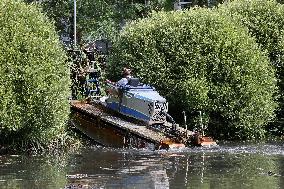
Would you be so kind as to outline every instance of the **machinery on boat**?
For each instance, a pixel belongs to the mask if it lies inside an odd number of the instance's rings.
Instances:
[[[120,85],[113,83],[107,85],[108,96],[101,96],[100,81],[100,70],[95,66],[96,62],[91,59],[90,61],[91,65],[87,71],[85,86],[85,94],[89,101],[88,105],[84,105],[76,103],[73,103],[73,108],[82,112],[89,112],[88,115],[95,115],[101,121],[103,116],[96,110],[88,111],[93,108],[90,108],[89,105],[96,107],[103,105],[104,111],[108,112],[111,111],[114,113],[112,117],[106,116],[103,119],[114,126],[113,128],[118,127],[128,132],[131,132],[143,138],[150,139],[152,138],[155,142],[162,140],[161,144],[165,144],[169,146],[173,144],[178,147],[182,147],[191,145],[200,146],[213,146],[217,143],[210,137],[205,137],[203,128],[198,132],[189,131],[186,124],[186,116],[184,112],[184,119],[185,123],[183,127],[182,127],[175,123],[174,119],[168,114],[168,101],[156,91],[154,87],[141,83],[138,78],[129,78],[127,85]],[[123,125],[116,123],[115,117],[119,117],[123,115],[125,119],[129,124],[126,125],[132,125],[127,128]],[[152,135],[157,135],[157,137],[153,137],[146,133],[151,130]],[[139,124],[134,123],[139,120]],[[102,131],[102,135],[107,134]],[[159,136],[164,136],[163,139]]]
[[[108,90],[109,92],[108,96],[105,101],[107,107],[122,114],[135,118],[144,122],[148,125],[159,124],[164,124],[166,121],[168,108],[168,104],[165,98],[159,95],[159,93],[152,87],[148,85],[140,84],[138,78],[130,78],[128,84],[124,86],[114,85],[110,85]]]
[[[170,138],[174,139],[177,142],[182,144],[189,145],[209,146],[216,145],[216,142],[210,137],[206,137],[205,138],[203,128],[201,132],[193,132],[188,130],[186,124],[186,116],[184,111],[185,127],[180,127],[168,113],[168,103],[165,98],[160,95],[155,89],[154,87],[140,83],[139,78],[128,78],[128,84],[124,85],[113,84],[109,84],[108,89],[108,96],[100,99],[100,100],[104,105],[105,107],[128,117],[134,118],[144,123],[151,129],[164,134]]]

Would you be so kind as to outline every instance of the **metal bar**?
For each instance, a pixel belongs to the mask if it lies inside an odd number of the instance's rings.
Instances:
[[[74,0],[74,49],[76,46],[76,42],[77,44],[76,37],[76,0]]]

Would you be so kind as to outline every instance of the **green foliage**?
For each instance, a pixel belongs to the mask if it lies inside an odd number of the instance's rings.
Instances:
[[[175,1],[171,0],[132,0],[133,1],[125,0],[77,0],[77,34],[79,42],[83,39],[82,44],[86,41],[90,41],[103,38],[112,41],[117,35],[126,22],[141,18],[146,17],[153,11],[167,10],[165,11],[173,10]],[[66,30],[66,25],[61,21],[63,21],[72,27],[67,31],[73,38],[73,26],[74,2],[69,0],[48,0],[40,3],[42,6],[44,11],[49,17],[55,21],[55,24],[58,31],[63,32]],[[190,6],[214,6],[224,1],[222,0],[211,0],[209,4],[207,0],[193,0]],[[37,0],[24,0],[27,2],[37,2]]]
[[[70,81],[69,76],[69,70],[65,54],[60,44],[53,25],[46,17],[41,14],[39,9],[33,5],[28,5],[18,0],[1,0],[0,3],[0,97],[0,134],[1,142],[12,142],[21,143],[28,145],[35,143],[45,145],[55,140],[64,138],[65,128],[65,122],[68,118],[69,114],[69,105],[68,101]]]
[[[217,9],[220,13],[229,15],[249,29],[250,34],[255,37],[257,43],[259,43],[262,50],[267,52],[271,62],[274,65],[278,79],[278,85],[280,89],[280,96],[279,100],[280,108],[278,112],[278,120],[273,127],[273,129],[283,133],[284,135],[283,122],[278,122],[282,119],[284,119],[284,76],[284,5],[279,4],[276,0],[236,0],[222,5]]]
[[[84,40],[91,40],[103,38],[111,40],[117,36],[119,31],[126,21],[133,20],[138,18],[147,16],[152,10],[156,10],[166,9],[168,10],[173,8],[173,4],[168,0],[155,0],[149,1],[145,4],[145,0],[133,0],[135,1],[123,0],[81,0],[77,2],[77,28],[79,39],[80,37]],[[73,12],[74,8],[73,1],[67,0],[50,0],[42,2],[43,9],[46,14],[55,21],[58,31],[64,31],[64,26],[62,23],[62,19],[64,19],[72,25],[73,23]]]
[[[92,79],[94,79],[94,73],[93,76],[90,72],[91,69],[96,70],[97,73],[95,74],[97,79],[98,79],[99,85],[99,93],[95,95],[99,95],[103,96],[106,95],[105,91],[104,91],[106,78],[105,77],[105,55],[104,55],[100,52],[95,50],[92,52],[87,52],[83,50],[77,50],[75,51],[69,51],[69,57],[73,57],[68,61],[72,62],[71,66],[70,66],[72,85],[71,84],[72,95],[72,99],[82,100],[87,98],[88,96],[92,96],[95,94],[88,94],[89,89],[90,90],[96,90],[97,88],[97,83],[93,82],[87,82],[87,80]]]
[[[128,66],[133,69],[137,77],[141,78],[143,82],[152,84],[168,99],[175,112],[181,114],[181,110],[186,110],[193,120],[197,111],[201,110],[208,121],[209,131],[219,137],[223,136],[227,138],[262,138],[265,132],[264,127],[273,117],[276,106],[273,97],[277,89],[274,72],[265,53],[260,50],[253,38],[249,37],[247,30],[227,17],[223,16],[211,10],[199,8],[183,12],[165,12],[155,13],[149,18],[140,20],[127,26],[113,46],[113,54],[111,58],[111,66],[108,74],[114,78],[119,78],[113,73],[120,73],[121,67]]]
[[[205,6],[210,7],[218,5],[219,3],[223,3],[225,1],[223,0],[192,0],[191,6],[198,6],[203,7]]]
[[[68,20],[70,16],[73,15],[73,1],[65,0],[49,0],[41,2],[41,3],[43,10],[50,19],[54,20],[55,25],[57,30],[60,31],[64,30],[62,20],[68,18]],[[30,0],[28,1],[36,2],[38,2],[35,0]],[[27,3],[27,0],[25,0],[26,1]]]

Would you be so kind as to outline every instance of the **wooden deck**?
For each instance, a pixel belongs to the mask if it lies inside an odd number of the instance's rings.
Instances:
[[[100,134],[103,135],[107,134],[105,133],[94,131],[104,127],[101,125],[108,124],[112,128],[106,132],[112,132],[111,130],[115,131],[120,130],[120,134],[116,134],[121,136],[123,141],[131,141],[124,138],[130,135],[136,137],[140,142],[142,141],[154,144],[156,148],[163,148],[184,147],[184,145],[177,143],[160,132],[158,132],[148,128],[146,125],[139,124],[130,122],[119,117],[113,115],[104,110],[100,105],[94,105],[83,102],[77,101],[71,101],[70,104],[72,110],[80,113],[93,119],[98,124],[91,129],[98,135]],[[93,132],[89,130],[84,132],[91,137],[91,133],[86,133],[87,132]],[[110,138],[117,138],[117,136],[109,137]],[[113,141],[113,143],[117,143],[117,141]],[[137,139],[136,141],[135,143],[137,143]],[[116,133],[118,132],[113,132]]]

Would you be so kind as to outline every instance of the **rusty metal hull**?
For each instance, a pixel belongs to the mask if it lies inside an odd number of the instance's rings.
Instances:
[[[97,142],[98,143],[104,146],[115,147],[122,148],[120,147],[125,147],[124,138],[124,136],[122,132],[118,130],[116,130],[112,128],[108,125],[107,124],[103,124],[103,125],[98,123],[97,120],[89,118],[90,117],[77,112],[76,112],[72,115],[72,119],[75,124],[76,128],[78,129],[90,138]]]
[[[125,147],[144,148],[159,149],[166,148],[164,149],[175,148],[182,148],[186,146],[182,143],[178,142],[173,139],[151,129],[147,126],[142,124],[130,122],[121,118],[117,117],[106,111],[101,107],[78,101],[71,101],[70,103],[72,111],[74,112],[75,119],[74,119],[77,123],[75,124],[78,129],[97,142],[105,146],[116,147]]]

